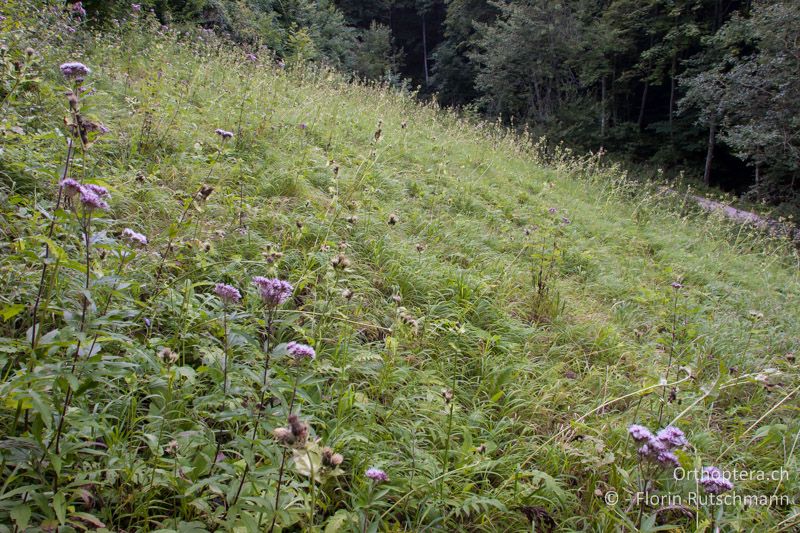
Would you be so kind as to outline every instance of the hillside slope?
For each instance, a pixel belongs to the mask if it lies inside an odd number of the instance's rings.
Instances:
[[[800,519],[796,503],[683,506],[628,502],[645,485],[654,495],[690,495],[696,483],[675,480],[668,460],[642,460],[628,426],[679,427],[688,439],[674,450],[682,466],[790,472],[788,479],[736,481],[736,494],[793,496],[799,493],[797,352],[800,341],[798,259],[791,245],[707,216],[691,204],[630,182],[595,159],[550,152],[489,124],[472,124],[389,89],[348,83],[337,73],[301,66],[276,67],[266,54],[254,61],[210,35],[179,35],[134,17],[110,34],[66,33],[57,14],[3,20],[9,50],[3,61],[27,61],[36,78],[6,91],[0,169],[2,218],[0,360],[2,375],[0,530],[55,527],[161,530],[457,531],[612,530],[670,524],[696,529],[715,521],[726,530],[791,529]],[[67,155],[68,121],[75,122],[58,64],[78,60],[91,68],[74,107],[82,117],[108,126]],[[89,211],[79,195],[64,203],[57,187],[66,163],[69,177],[109,188],[108,208]],[[294,286],[286,302],[265,302],[250,279],[255,276],[278,277]],[[293,359],[292,341],[314,347],[315,360]],[[216,283],[233,285],[244,297],[220,300]],[[147,236],[147,247],[132,249],[125,227]],[[389,481],[365,477],[368,468],[382,469]],[[33,315],[40,327],[31,342]],[[227,141],[215,129],[235,134]]]

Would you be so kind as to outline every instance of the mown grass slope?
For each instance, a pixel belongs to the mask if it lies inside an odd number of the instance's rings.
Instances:
[[[21,11],[4,21],[10,57],[23,58],[26,45],[36,47],[28,62],[39,78],[6,92],[0,165],[2,180],[2,381],[0,521],[7,530],[70,525],[115,530],[448,530],[487,531],[652,529],[658,524],[738,530],[797,527],[796,504],[685,507],[628,503],[635,492],[688,495],[697,485],[640,459],[627,427],[637,422],[654,430],[673,424],[684,431],[689,443],[677,452],[683,466],[790,472],[785,481],[736,481],[737,494],[798,494],[798,294],[798,261],[792,245],[716,219],[649,185],[633,183],[595,157],[579,158],[487,124],[474,124],[388,88],[354,84],[327,70],[293,65],[279,69],[264,51],[256,62],[214,37],[157,29],[135,17],[108,34],[62,33],[60,14],[25,18]],[[93,69],[80,96],[80,112],[111,129],[83,150],[78,141],[67,172],[76,179],[109,187],[109,210],[93,215],[88,291],[80,208],[56,210],[51,239],[48,233],[67,151],[69,105],[58,64],[78,60]],[[269,317],[250,280],[253,276],[279,277],[294,285],[293,296]],[[286,425],[290,407],[311,429],[306,447],[287,448],[274,440],[272,430]],[[285,355],[289,340],[310,344],[318,354],[312,363],[293,364]],[[240,305],[223,306],[213,291],[215,283],[233,284],[245,295]],[[133,253],[120,237],[125,227],[147,235],[149,246]],[[38,341],[30,342],[33,306],[42,280]],[[345,457],[341,466],[326,468],[319,449],[326,445]],[[390,481],[376,484],[363,475],[369,467],[383,468]],[[273,355],[262,395],[265,341]],[[205,201],[194,199],[203,184],[215,188]],[[42,276],[44,245],[49,246],[47,275]],[[619,505],[605,503],[611,492],[621,495]],[[222,143],[217,127],[236,134]]]

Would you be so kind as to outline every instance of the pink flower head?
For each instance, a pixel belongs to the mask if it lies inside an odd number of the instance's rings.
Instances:
[[[141,4],[134,3],[132,4],[131,5],[131,9],[133,13],[139,13],[141,10]]]
[[[83,185],[84,189],[92,192],[98,196],[98,197],[103,198],[109,197],[109,193],[106,188],[95,184],[87,184]]]
[[[230,285],[220,283],[216,283],[214,290],[215,294],[226,304],[234,304],[238,303],[241,299],[241,295],[239,291],[234,287]]]
[[[252,53],[248,53],[245,57],[247,60],[252,62],[256,62],[258,58],[257,57],[256,55]]]
[[[293,291],[292,285],[285,281],[276,278],[272,279],[264,277],[258,276],[251,280],[258,288],[262,300],[268,307],[275,307],[285,302],[291,295]]]
[[[389,480],[389,478],[385,471],[377,468],[369,468],[365,474],[367,478],[378,483],[385,482]]]
[[[292,341],[287,344],[286,348],[288,353],[297,361],[304,359],[314,359],[316,354],[314,349],[310,346]]]
[[[80,183],[75,180],[71,178],[66,178],[59,183],[66,197],[72,197],[79,194],[83,191],[83,187]]]
[[[629,426],[628,431],[632,438],[637,442],[644,442],[648,441],[653,438],[653,435],[649,429],[644,426],[636,424],[632,424],[634,425]]]
[[[85,9],[82,4],[82,1],[78,1],[72,5],[71,10],[74,15],[79,18],[85,18],[87,14]]]
[[[122,233],[123,238],[133,245],[136,246],[146,247],[148,243],[146,236],[133,230],[129,228],[125,228]]]
[[[65,78],[70,79],[82,79],[92,72],[84,63],[76,62],[68,62],[60,65],[60,69]]]
[[[232,132],[221,129],[219,128],[215,130],[215,133],[220,136],[223,140],[227,140],[233,138],[234,134]]]
[[[688,444],[688,440],[686,438],[684,433],[678,428],[674,426],[669,426],[659,431],[656,435],[656,439],[662,442],[670,449],[680,447]]]
[[[733,490],[734,486],[732,482],[723,475],[722,471],[716,467],[712,466],[703,468],[702,475],[699,482],[703,487],[705,491],[711,494],[720,494],[728,491]]]
[[[82,187],[80,194],[80,200],[85,209],[89,210],[102,209],[104,210],[109,208],[108,204],[96,193],[90,189]]]

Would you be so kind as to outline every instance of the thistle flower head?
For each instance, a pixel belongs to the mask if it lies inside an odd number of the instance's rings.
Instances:
[[[682,284],[676,281],[674,282],[672,282],[671,285],[672,288],[677,290],[682,288],[683,286]]]
[[[670,449],[680,447],[688,444],[688,440],[686,438],[684,433],[678,428],[674,426],[669,426],[659,431],[656,435],[656,439],[665,444]]]
[[[284,444],[290,445],[294,442],[294,438],[290,429],[285,427],[278,427],[273,430],[273,436],[279,443]]]
[[[295,440],[295,444],[304,445],[308,436],[309,429],[308,425],[300,420],[296,414],[290,414],[288,420],[289,428]]]
[[[351,265],[351,261],[343,254],[339,254],[331,260],[331,265],[336,269],[343,270],[347,268]]]
[[[232,132],[219,128],[215,130],[215,133],[220,136],[223,140],[227,140],[233,138],[234,136],[233,132]]]
[[[339,466],[343,461],[343,456],[338,453],[334,453],[333,449],[329,447],[325,447],[322,451],[322,464],[327,467],[331,468],[335,468]]]
[[[60,65],[60,69],[65,78],[70,79],[81,79],[85,77],[91,73],[91,71],[87,66],[82,63],[78,62],[67,62]]]
[[[733,490],[734,486],[732,482],[723,475],[722,471],[716,467],[713,466],[703,467],[701,478],[699,482],[703,487],[705,491],[711,494],[720,494],[728,491]]]
[[[371,480],[377,482],[375,483],[385,482],[389,480],[389,478],[385,471],[374,467],[368,469],[365,474],[366,477]]]
[[[132,245],[137,246],[146,247],[148,243],[146,236],[133,230],[130,228],[125,228],[122,233],[122,237]]]
[[[296,360],[294,361],[300,361],[304,359],[314,359],[316,355],[315,350],[310,346],[292,341],[287,344],[286,347],[287,352]]]
[[[252,278],[252,282],[257,286],[262,301],[269,307],[275,307],[285,302],[291,295],[294,289],[288,282],[275,278],[272,279],[260,276]]]
[[[72,4],[71,11],[76,17],[81,18],[86,17],[87,13],[85,9],[82,4],[82,1],[79,1]]]
[[[170,348],[166,347],[159,351],[158,356],[164,363],[169,365],[177,363],[179,357],[178,354],[173,351]]]
[[[110,196],[108,190],[104,187],[94,184],[84,184],[83,188],[92,192],[101,198],[105,198]]]
[[[82,192],[83,186],[77,181],[71,178],[66,178],[60,182],[60,187],[62,188],[64,195],[68,197],[72,197]]]
[[[216,283],[214,290],[215,294],[226,304],[234,304],[238,303],[241,299],[241,295],[239,291],[234,287],[230,285],[220,283]]]

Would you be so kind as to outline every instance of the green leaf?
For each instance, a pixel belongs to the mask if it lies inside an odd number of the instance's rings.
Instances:
[[[60,524],[63,525],[65,524],[66,516],[66,500],[64,495],[61,490],[54,495],[53,500],[53,509]]]
[[[27,526],[29,522],[31,515],[31,510],[29,506],[24,504],[19,505],[11,509],[9,514],[16,524],[18,528],[24,530]]]
[[[0,316],[2,316],[3,320],[7,321],[17,315],[25,309],[25,305],[21,304],[13,304],[0,310]]]

